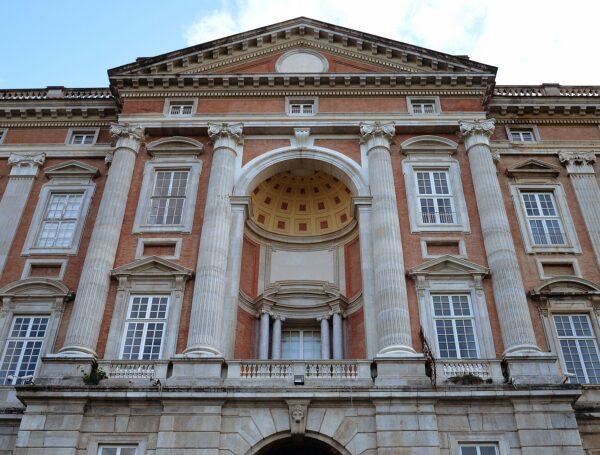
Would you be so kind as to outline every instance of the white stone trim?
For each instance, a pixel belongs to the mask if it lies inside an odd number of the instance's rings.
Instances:
[[[0,128],[0,146],[5,140],[6,136],[8,132],[8,128]]]
[[[89,439],[85,455],[98,455],[99,446],[104,445],[117,445],[121,444],[126,445],[132,445],[137,444],[135,455],[145,455],[147,450],[148,442],[148,433],[123,433],[112,432],[108,433],[93,433],[89,434]]]
[[[138,205],[134,222],[133,233],[152,232],[174,232],[191,233],[195,208],[199,181],[202,167],[202,161],[196,158],[186,157],[157,157],[145,163],[144,172]],[[175,225],[154,225],[147,223],[150,208],[150,204],[156,173],[158,170],[185,170],[189,171],[189,175],[186,190],[186,199],[184,205],[182,216],[182,223]]]
[[[440,257],[444,255],[444,254],[439,255],[429,254],[428,249],[428,244],[433,244],[437,243],[439,244],[458,243],[459,253],[458,257],[462,257],[467,258],[467,252],[465,242],[463,238],[459,237],[420,237],[421,250],[423,259],[432,259]]]
[[[488,444],[497,444],[499,451],[499,455],[510,455],[510,442],[507,435],[503,432],[471,432],[459,433],[453,432],[447,434],[449,445],[449,455],[461,455],[460,443],[475,444],[475,443]]]
[[[195,116],[197,112],[198,102],[198,98],[185,97],[185,98],[172,97],[164,98],[163,116],[168,118],[175,119],[182,118],[186,119]],[[187,103],[192,102],[192,110],[191,114],[187,115],[170,115],[170,108],[172,103],[179,103],[177,102]]]
[[[277,73],[284,73],[281,69],[282,64],[285,59],[291,55],[301,53],[310,54],[318,58],[322,62],[323,66],[321,73],[326,73],[329,68],[329,63],[327,59],[323,55],[318,52],[303,47],[303,48],[294,49],[287,52],[280,56],[276,62],[275,67]],[[302,73],[305,71],[301,71],[298,73]]]
[[[541,141],[541,139],[538,127],[534,124],[505,124],[505,129],[508,140],[511,144],[522,144],[526,145],[528,144],[537,143]],[[513,141],[511,137],[511,129],[531,129],[533,133],[534,140],[531,142],[517,141]]]
[[[86,223],[91,201],[95,191],[95,184],[90,182],[84,184],[82,179],[73,179],[71,183],[63,179],[57,181],[53,179],[42,187],[34,213],[22,251],[22,255],[28,256],[34,254],[53,254],[76,255],[78,252],[83,230]],[[79,193],[83,194],[82,206],[73,237],[70,247],[37,247],[36,243],[42,224],[43,217],[52,194],[58,193]]]
[[[576,232],[573,221],[571,217],[565,193],[562,185],[550,183],[534,184],[523,184],[515,183],[510,186],[511,194],[516,211],[524,247],[528,254],[543,253],[581,253],[581,249]],[[557,245],[535,245],[527,222],[527,218],[523,204],[521,194],[522,190],[531,191],[551,192],[553,193],[559,215],[564,231],[567,243],[563,246]]]
[[[79,128],[77,127],[69,128],[65,142],[66,145],[80,147],[88,147],[96,144],[98,139],[100,128],[93,128],[83,127]],[[89,133],[94,134],[94,138],[91,144],[71,144],[72,136],[73,138],[74,133],[78,133],[80,132]]]
[[[536,257],[535,259],[538,272],[540,279],[544,280],[554,278],[554,276],[545,276],[543,268],[544,264],[571,264],[575,273],[575,276],[582,277],[581,270],[577,259],[568,257],[556,258]]]
[[[408,111],[410,115],[415,116],[421,117],[434,116],[441,114],[441,106],[439,96],[429,96],[423,95],[425,96],[407,96],[406,99]],[[432,100],[434,103],[434,107],[435,113],[415,113],[413,109],[413,102],[422,100]]]
[[[32,265],[50,265],[48,266],[60,265],[59,277],[52,279],[63,280],[67,265],[68,261],[67,259],[27,259],[22,272],[21,279],[31,278],[30,276]]]
[[[463,190],[460,172],[460,167],[458,161],[449,156],[412,154],[402,161],[406,192],[409,211],[409,220],[412,233],[419,232],[470,232],[470,225],[466,203]],[[417,195],[416,172],[420,170],[431,170],[435,171],[446,170],[448,174],[455,214],[456,222],[452,224],[433,224],[423,223],[419,213],[420,213],[417,201]]]
[[[166,259],[175,260],[180,258],[181,251],[182,245],[182,238],[164,238],[138,238],[137,244],[136,248],[135,259],[139,259],[147,257],[143,254],[145,245],[158,245],[173,244],[175,247],[175,251],[173,256],[160,256],[161,258]]]
[[[318,96],[285,96],[285,114],[289,117],[312,117],[316,115],[319,111],[319,100]],[[311,114],[292,114],[290,111],[290,105],[295,101],[302,101],[304,100],[308,100],[313,102],[313,110]]]

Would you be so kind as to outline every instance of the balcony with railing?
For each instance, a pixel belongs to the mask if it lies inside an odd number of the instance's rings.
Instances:
[[[106,373],[107,379],[143,380],[164,379],[167,377],[167,373],[169,360],[104,360],[98,362],[98,366]]]
[[[502,383],[504,379],[502,374],[501,361],[496,359],[437,359],[435,364],[436,366],[436,376],[438,385],[449,385],[453,384],[462,385],[475,385],[485,383]]]

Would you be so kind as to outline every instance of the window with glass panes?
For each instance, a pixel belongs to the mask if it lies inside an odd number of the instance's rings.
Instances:
[[[125,331],[121,358],[129,360],[154,360],[160,358],[166,328],[169,300],[168,296],[131,296],[127,316],[125,323]]]
[[[415,114],[431,114],[436,113],[435,100],[411,100],[412,112]]]
[[[76,145],[92,145],[95,139],[96,133],[92,132],[76,131],[71,134],[70,143]]]
[[[137,451],[137,445],[98,445],[98,455],[136,455]]]
[[[160,170],[155,172],[154,186],[151,198],[150,210],[148,223],[154,225],[176,225],[181,224],[184,205],[186,197],[186,191],[189,174],[189,170]]]
[[[42,348],[48,327],[49,317],[45,316],[15,316],[5,345],[0,367],[0,384],[19,384],[24,382],[23,377],[34,375],[42,350]]]
[[[557,208],[554,196],[552,192],[521,192],[522,199],[528,224],[534,245],[562,245],[566,244],[566,238],[563,230],[562,223]]]
[[[169,115],[174,116],[191,116],[193,112],[193,102],[172,102],[169,107]]]
[[[495,444],[484,443],[486,444],[460,444],[460,455],[499,455],[498,446]]]
[[[474,324],[474,317],[469,296],[465,294],[456,294],[454,295],[432,295],[433,315],[440,357],[443,358],[453,358],[457,359],[466,358],[478,358],[478,352],[477,342]]]
[[[316,330],[295,329],[291,330],[282,330],[282,359],[304,359],[308,360],[321,358],[321,340],[320,331]]]
[[[535,141],[535,137],[534,132],[532,128],[510,128],[509,132],[511,141],[516,142],[531,142]]]
[[[592,383],[596,384],[600,383],[600,360],[597,340],[588,314],[573,314],[571,315],[554,315],[553,317],[564,364],[566,371],[575,375],[575,377],[570,379],[571,382],[586,383]]]
[[[415,172],[416,178],[418,203],[421,215],[421,222],[427,224],[450,224],[455,223],[455,218],[453,204],[453,198],[449,181],[448,171],[444,170],[418,170]]]
[[[51,193],[44,214],[41,227],[37,239],[36,246],[41,247],[59,248],[70,247],[74,236],[81,210],[84,196],[83,193]]]
[[[314,100],[295,100],[289,102],[289,115],[310,115],[314,114]]]

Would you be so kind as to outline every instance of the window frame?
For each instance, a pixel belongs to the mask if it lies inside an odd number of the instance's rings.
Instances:
[[[438,96],[426,97],[420,97],[408,96],[406,99],[409,114],[413,116],[425,117],[431,115],[435,116],[441,114],[441,108],[440,99]],[[414,104],[425,104],[424,101],[431,101],[434,108],[434,112],[430,113],[424,113],[415,112],[414,108]]]
[[[448,155],[430,154],[415,154],[411,153],[402,162],[409,213],[409,218],[411,233],[424,232],[455,232],[470,233],[470,225],[468,212],[463,190],[459,162]],[[422,171],[430,171],[434,172],[443,171],[447,172],[449,191],[455,219],[453,223],[423,223],[417,184],[417,173]]]
[[[420,223],[427,226],[431,225],[442,226],[457,224],[454,221],[456,217],[456,213],[454,200],[454,196],[450,179],[449,169],[415,169],[414,173],[415,181],[417,204],[420,216]],[[423,206],[421,201],[425,199],[431,199],[433,202],[433,207],[437,210],[433,212],[425,212],[429,214],[433,213],[435,221],[433,223],[424,221],[424,217]],[[450,201],[450,213],[452,222],[443,222],[440,210],[439,202],[442,198]],[[437,194],[435,174],[439,174],[444,176],[446,185],[448,190],[446,194],[441,193]],[[421,174],[427,175],[427,182],[433,192],[429,194],[425,193],[420,193],[419,176]]]
[[[77,147],[87,147],[92,146],[96,144],[98,139],[100,128],[69,128],[67,136],[65,140],[65,144],[70,146]],[[93,135],[93,141],[89,144],[76,144],[72,143],[73,137],[79,133],[83,133],[86,134]]]
[[[103,446],[116,446],[120,445],[125,446],[136,446],[136,450],[135,455],[144,455],[148,446],[148,433],[123,433],[107,432],[105,433],[93,433],[89,435],[87,446],[86,455],[99,455],[99,449]]]
[[[30,276],[32,266],[39,265],[60,266],[60,269],[58,277],[54,279],[63,280],[66,269],[68,263],[68,259],[30,259],[32,258],[26,260],[24,267],[22,272],[21,279],[34,278]]]
[[[319,111],[318,96],[287,96],[285,99],[285,112],[287,116],[292,117],[309,117],[316,116]],[[299,113],[300,114],[295,114],[291,112],[291,105],[296,104],[301,101],[311,101],[313,108],[313,112],[309,114]]]
[[[198,98],[167,98],[165,100],[163,114],[165,117],[174,119],[183,118],[193,118],[197,113],[198,102]],[[171,106],[174,104],[191,104],[192,108],[190,114],[171,114]]]
[[[8,128],[0,128],[0,144],[1,146],[4,142],[8,132]]]
[[[510,189],[518,221],[525,250],[528,254],[541,253],[581,253],[581,249],[571,215],[569,209],[565,193],[562,185],[555,183],[544,183],[540,184],[528,183],[515,183],[511,185]],[[556,205],[556,211],[561,222],[566,242],[564,245],[556,244],[546,244],[539,245],[534,243],[533,236],[529,224],[529,218],[526,213],[522,196],[523,192],[551,192]]]
[[[515,124],[513,125],[506,125],[505,128],[506,134],[509,142],[516,145],[519,144],[527,145],[528,144],[534,144],[541,141],[540,136],[537,125],[525,124]],[[532,141],[513,140],[512,133],[515,130],[522,130],[524,129],[530,129],[532,132]]]
[[[193,222],[202,163],[199,159],[191,157],[156,157],[145,164],[141,189],[133,227],[133,233],[156,232],[168,232],[191,233]],[[167,170],[170,171],[188,171],[188,177],[185,192],[186,196],[182,212],[181,223],[172,225],[149,224],[149,218],[154,188],[158,172]]]
[[[477,323],[470,293],[465,293],[431,292],[429,296],[432,310],[433,327],[435,331],[435,339],[437,346],[437,352],[440,360],[465,360],[480,359],[481,355],[476,327]],[[475,357],[464,357],[462,356],[459,342],[456,323],[457,320],[468,320],[472,321],[472,325],[475,347]],[[437,330],[437,320],[450,320],[452,324],[453,338],[454,345],[457,355],[456,357],[444,357],[441,355],[440,340]],[[452,296],[466,296],[470,312],[468,317],[455,315],[452,303]],[[436,315],[435,312],[434,296],[445,296],[449,297],[451,315],[447,316],[443,315]]]
[[[284,360],[319,361],[317,360],[322,360],[321,353],[321,342],[322,344],[320,328],[318,327],[312,328],[314,327],[297,326],[299,327],[291,326],[283,327],[281,331],[281,359]],[[300,357],[296,358],[289,358],[284,357],[284,332],[300,332],[299,342],[300,352]],[[317,333],[319,338],[319,346],[317,352],[318,357],[312,359],[308,359],[304,357],[304,333],[306,332]]]
[[[163,358],[163,354],[167,332],[171,306],[171,296],[168,294],[160,294],[130,293],[128,297],[128,301],[125,319],[123,325],[123,332],[121,335],[121,347],[119,351],[119,360],[149,360],[147,361],[160,360]],[[150,299],[167,297],[166,309],[164,318],[133,318],[130,316],[134,300],[137,297],[142,298],[146,297]],[[148,324],[153,323],[162,323],[163,325],[160,348],[157,358],[145,359],[139,358],[143,353],[143,348],[147,339]],[[131,323],[135,324],[140,323],[144,324],[143,334],[141,339],[140,350],[138,354],[138,358],[132,358],[128,359],[124,358],[126,345],[128,328]]]
[[[450,455],[461,455],[461,445],[471,445],[475,444],[486,445],[495,445],[497,449],[497,455],[509,455],[511,446],[506,432],[502,431],[470,431],[468,432],[454,432],[448,434],[449,450]]]
[[[37,205],[32,218],[22,252],[26,256],[37,254],[76,255],[78,252],[84,228],[86,224],[92,197],[95,191],[95,186],[93,183],[67,182],[61,179],[57,182],[52,180],[44,185],[40,192]],[[82,201],[79,215],[70,245],[65,247],[58,247],[38,246],[37,244],[47,209],[51,200],[52,194],[64,194],[67,193],[82,193]]]

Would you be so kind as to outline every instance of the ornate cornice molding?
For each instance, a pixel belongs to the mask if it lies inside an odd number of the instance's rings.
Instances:
[[[495,119],[485,119],[483,120],[463,121],[459,121],[460,134],[462,138],[466,138],[471,137],[477,135],[483,135],[489,138],[492,136],[495,128]]]

